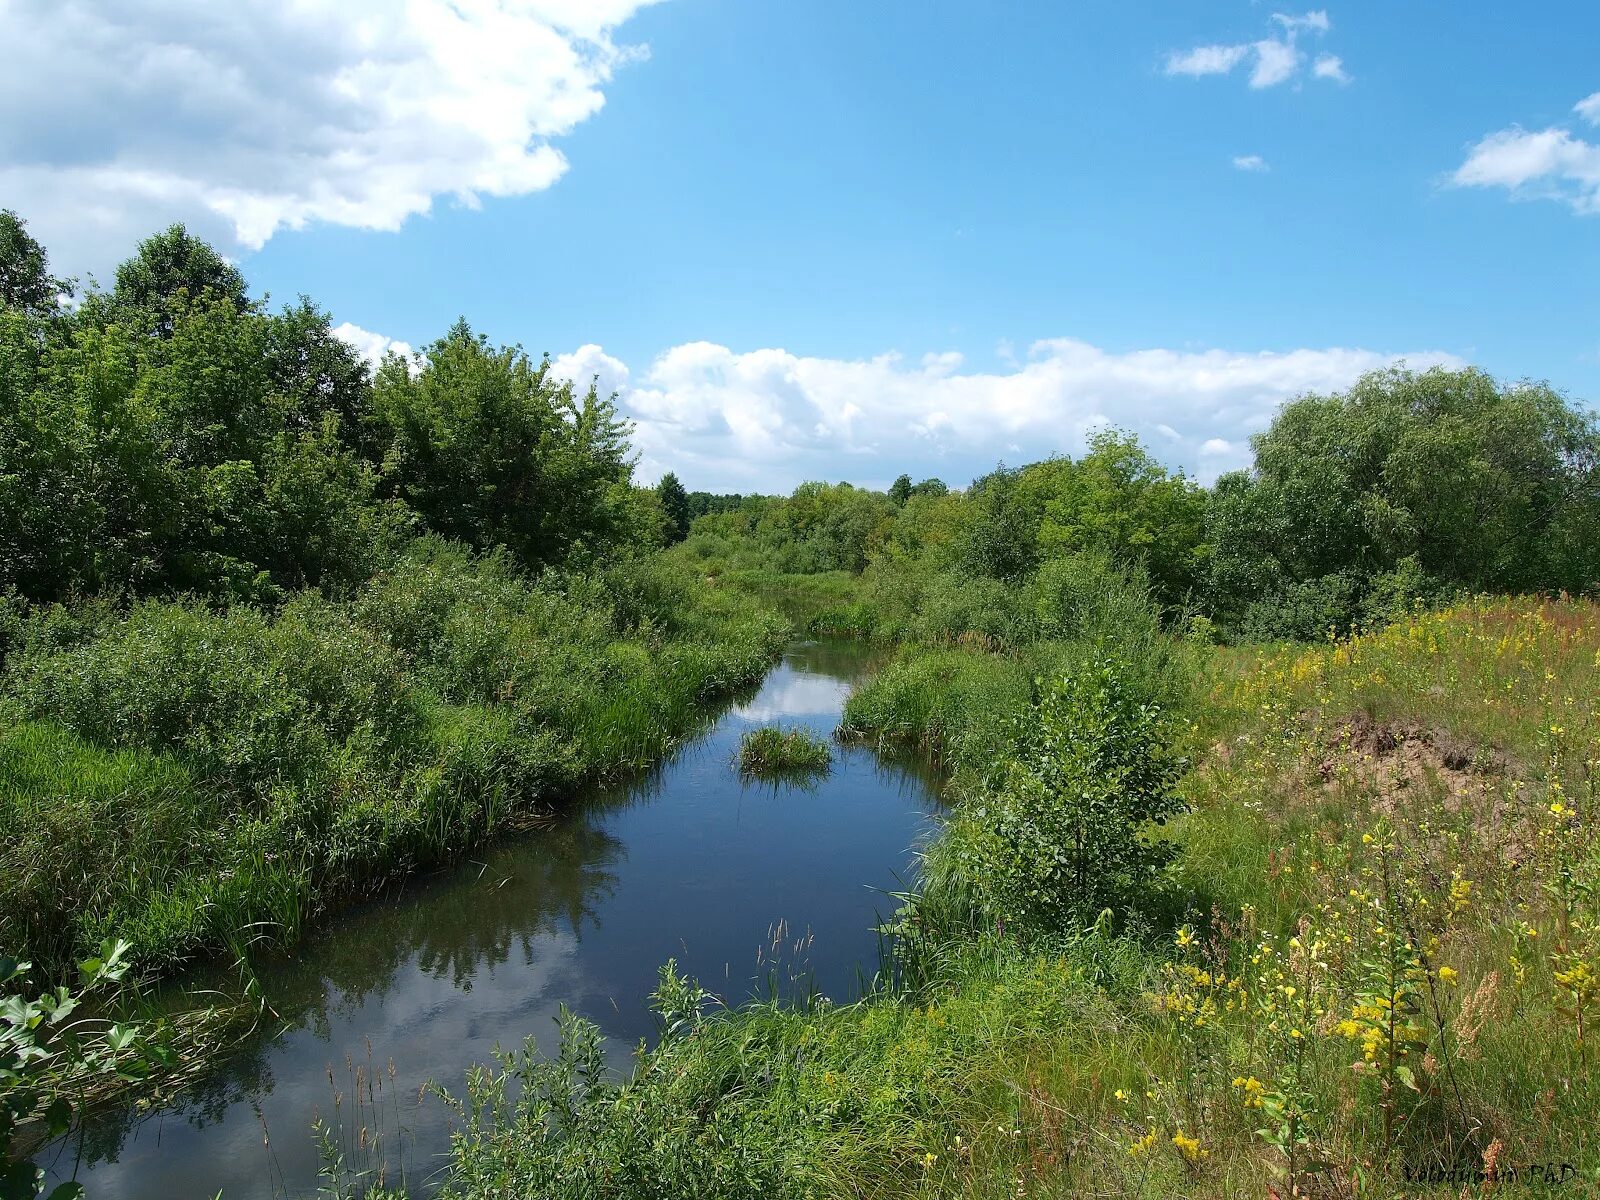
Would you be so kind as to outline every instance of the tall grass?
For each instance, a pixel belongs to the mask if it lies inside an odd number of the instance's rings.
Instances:
[[[775,726],[765,726],[748,732],[741,740],[737,763],[742,773],[755,776],[777,776],[796,773],[826,772],[833,758],[827,743],[807,730],[798,728],[785,731]]]
[[[657,564],[530,582],[501,561],[429,539],[343,604],[308,593],[275,612],[149,601],[121,616],[110,609],[36,612],[13,639],[4,703],[17,719],[0,734],[0,941],[56,971],[111,929],[135,943],[145,969],[164,969],[197,952],[292,940],[302,924],[343,899],[455,855],[506,826],[535,819],[588,781],[645,766],[699,720],[706,699],[760,677],[785,637],[785,624],[739,595]]]
[[[1023,1196],[1452,1195],[1494,1185],[1600,1180],[1593,1022],[1600,1013],[1600,854],[1594,834],[1600,775],[1600,605],[1478,601],[1325,647],[1209,651],[1196,700],[1183,705],[1184,647],[1128,659],[1129,680],[1180,705],[1173,745],[1196,759],[1181,788],[1193,811],[1169,828],[1178,913],[1141,921],[1067,920],[1052,936],[1020,938],[1008,925],[952,919],[929,899],[950,894],[970,868],[935,844],[916,900],[898,916],[893,940],[916,960],[857,1003],[702,1013],[687,983],[673,985],[672,1031],[627,1079],[593,1086],[580,1070],[589,1034],[572,1024],[562,1060],[523,1059],[473,1080],[483,1120],[459,1147],[448,1194],[468,1199],[501,1194],[771,1196]],[[960,821],[983,819],[990,754],[1006,752],[995,714],[1028,712],[1033,670],[1076,664],[1077,645],[1040,643],[1008,654],[916,647],[855,698],[851,720],[863,732],[941,746],[960,769]]]

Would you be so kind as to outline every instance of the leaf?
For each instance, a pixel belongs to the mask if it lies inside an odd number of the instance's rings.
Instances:
[[[1405,1086],[1414,1091],[1421,1092],[1410,1067],[1398,1064],[1395,1068],[1395,1074]]]

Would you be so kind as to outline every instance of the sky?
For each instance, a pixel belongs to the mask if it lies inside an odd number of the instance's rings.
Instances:
[[[1336,391],[1386,364],[1479,366],[1503,380],[1543,379],[1588,406],[1600,388],[1600,5],[1370,0],[1314,8],[1247,0],[329,0],[0,0],[0,39],[13,48],[0,89],[0,206],[15,208],[49,250],[55,271],[107,279],[140,238],[178,220],[218,245],[275,304],[309,294],[363,353],[422,350],[460,315],[497,343],[520,344],[584,386],[594,376],[632,422],[642,483],[673,469],[691,490],[781,492],[814,478],[882,487],[902,472],[961,485],[996,466],[1079,452],[1098,426],[1129,429],[1162,461],[1206,481],[1249,462],[1249,439],[1288,397]]]

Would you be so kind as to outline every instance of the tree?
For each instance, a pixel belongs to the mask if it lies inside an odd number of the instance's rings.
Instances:
[[[1196,584],[1197,572],[1210,551],[1204,543],[1206,492],[1182,474],[1171,474],[1129,433],[1107,429],[1090,436],[1088,453],[1078,460],[1057,459],[1023,468],[1020,488],[1031,495],[1039,513],[1039,550],[1045,558],[1097,550],[1123,565],[1144,567],[1157,598],[1167,608],[1181,604]]]
[[[910,493],[913,496],[919,496],[940,497],[949,494],[949,487],[944,481],[935,477],[923,480],[913,486]]]
[[[67,289],[67,284],[48,275],[46,250],[27,232],[25,223],[10,209],[0,210],[0,305],[34,317],[51,316],[57,309],[57,297]]]
[[[548,358],[535,364],[520,347],[493,347],[462,320],[428,349],[420,370],[394,358],[379,369],[374,389],[375,418],[387,443],[382,472],[388,489],[418,512],[430,529],[480,547],[505,545],[527,566],[560,563],[578,548],[604,549],[631,502],[627,423],[619,419],[612,401],[600,397],[593,386],[580,398],[570,383],[551,378]]]
[[[242,311],[250,307],[243,276],[206,242],[189,234],[183,224],[176,224],[140,243],[134,256],[118,267],[110,302],[118,317],[142,333],[165,337],[171,335],[178,310],[209,297],[227,302]]]
[[[894,481],[889,489],[888,496],[897,505],[903,505],[910,497],[913,485],[909,475],[902,473]]]
[[[1002,463],[995,471],[975,481],[968,494],[971,515],[959,552],[959,560],[966,573],[1006,581],[1017,581],[1029,573],[1038,562],[1038,513],[1021,485],[1021,471],[1006,468]]]
[[[671,542],[679,542],[687,537],[691,519],[688,496],[681,482],[673,472],[667,472],[660,481],[657,489],[661,506],[670,524],[669,538]]]
[[[1254,438],[1255,470],[1219,481],[1208,512],[1209,536],[1215,547],[1209,599],[1219,617],[1260,635],[1301,636],[1352,623],[1399,599],[1401,591],[1585,592],[1600,584],[1600,435],[1592,415],[1579,410],[1546,384],[1500,384],[1479,370],[1419,372],[1397,369],[1368,373],[1344,394],[1302,397],[1285,406],[1267,431]]]

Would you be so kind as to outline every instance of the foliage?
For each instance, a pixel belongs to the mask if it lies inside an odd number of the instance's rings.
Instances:
[[[795,728],[786,732],[775,726],[765,726],[749,731],[742,737],[738,757],[739,770],[747,775],[762,776],[776,776],[788,773],[825,771],[831,763],[832,755],[827,743],[804,728]]]
[[[123,979],[129,968],[127,942],[104,943],[98,955],[80,963],[78,988],[59,987],[30,999],[16,991],[32,964],[0,956],[0,1200],[30,1200],[44,1194],[45,1173],[28,1159],[29,1148],[66,1133],[79,1118],[87,1091],[109,1079],[138,1080],[173,1058],[162,1028],[92,1019],[79,1012],[92,993],[104,992]],[[68,1181],[49,1191],[49,1200],[71,1200],[84,1194],[81,1185]]]
[[[1047,935],[1089,925],[1103,909],[1123,916],[1149,904],[1173,851],[1171,844],[1151,838],[1152,831],[1183,809],[1173,786],[1183,764],[1165,748],[1163,707],[1132,688],[1115,662],[1094,659],[1049,682],[1035,681],[1038,699],[1013,729],[1013,749],[987,791],[962,811],[939,852],[954,858],[981,913],[1025,935]]]
[[[535,364],[519,348],[494,348],[462,320],[428,348],[420,365],[391,356],[379,369],[373,394],[374,417],[387,442],[383,463],[384,483],[438,533],[483,548],[505,545],[527,565],[560,562],[577,550],[593,552],[604,547],[616,529],[631,470],[626,439],[628,430],[611,401],[600,397],[592,384],[587,394],[577,397],[570,382],[550,379],[548,360]]]
[[[671,543],[681,542],[688,534],[691,518],[691,514],[688,495],[675,473],[667,472],[660,481],[657,488],[660,503],[669,524]]]
[[[1215,547],[1208,601],[1215,615],[1250,637],[1313,637],[1348,628],[1364,617],[1384,617],[1413,597],[1431,599],[1450,592],[1587,591],[1600,579],[1600,442],[1594,419],[1544,384],[1500,385],[1480,371],[1435,369],[1420,374],[1398,369],[1367,374],[1343,395],[1303,397],[1284,407],[1269,430],[1254,439],[1255,470],[1219,479],[1207,518],[1208,537]]]
[[[11,309],[30,317],[47,317],[55,314],[58,296],[67,290],[67,284],[49,276],[45,249],[28,234],[24,222],[9,208],[0,211],[0,310]]]

